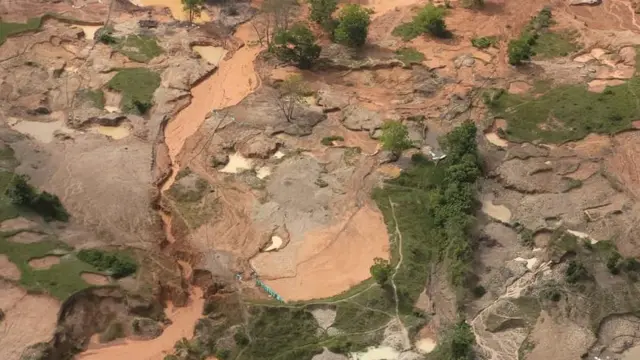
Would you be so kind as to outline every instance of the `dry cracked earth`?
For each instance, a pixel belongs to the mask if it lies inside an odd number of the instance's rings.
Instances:
[[[0,37],[0,159],[4,177],[25,174],[36,188],[57,195],[70,215],[69,222],[48,222],[31,212],[0,213],[0,359],[63,359],[72,354],[78,359],[190,359],[189,340],[215,336],[216,358],[258,359],[250,346],[233,337],[239,327],[269,326],[251,321],[273,302],[256,278],[284,299],[283,308],[306,306],[321,341],[356,334],[339,329],[340,306],[377,287],[369,280],[373,258],[392,259],[401,229],[394,233],[370,193],[412,166],[412,155],[441,153],[440,137],[466,120],[476,122],[484,175],[477,185],[479,198],[473,268],[477,296],[468,298],[462,312],[475,337],[474,352],[478,359],[505,360],[640,359],[640,287],[636,274],[613,274],[606,264],[613,250],[632,267],[640,252],[640,131],[640,116],[623,131],[591,133],[569,141],[519,140],[509,136],[511,120],[496,116],[482,95],[484,90],[500,88],[510,96],[524,96],[532,103],[557,86],[577,86],[595,95],[634,82],[638,67],[636,55],[640,40],[636,2],[615,0],[578,4],[569,0],[487,1],[483,9],[472,10],[453,0],[445,21],[454,38],[441,41],[425,35],[406,42],[391,33],[395,27],[411,19],[426,0],[359,1],[373,11],[367,45],[356,52],[330,42],[318,27],[322,66],[303,71],[270,58],[257,33],[265,23],[260,1],[250,2],[209,2],[194,26],[186,23],[178,1],[74,0],[0,0],[0,31],[9,31],[5,23],[22,23],[43,17],[39,28]],[[390,319],[369,332],[379,334],[366,350],[340,352],[326,346],[308,359],[428,359],[447,325],[456,321],[455,296],[442,274],[435,272],[412,309],[422,321],[412,328],[391,310],[378,310]],[[571,31],[576,46],[560,56],[535,56],[526,66],[514,67],[507,63],[507,45],[545,5],[553,10],[553,32]],[[137,262],[137,273],[117,279],[111,273],[88,268],[76,256],[85,249],[125,252]],[[380,147],[381,127],[387,119],[404,122],[414,146],[396,160]],[[151,89],[152,106],[140,115],[125,111],[129,94],[113,80],[132,69],[149,77],[125,81],[124,89]],[[300,76],[308,90],[288,117],[283,115],[279,87],[291,76]],[[570,265],[580,262],[591,280],[574,285],[564,280]],[[410,66],[397,59],[396,50],[411,46],[425,57]],[[495,35],[498,44],[481,50],[471,45],[471,38]],[[100,33],[107,24],[116,39],[133,39],[123,45],[102,43]],[[306,2],[294,15],[306,20]],[[134,42],[151,37],[156,45]]]

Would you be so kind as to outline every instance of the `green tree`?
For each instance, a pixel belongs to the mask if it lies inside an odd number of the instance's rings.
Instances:
[[[381,258],[374,258],[374,264],[370,268],[370,272],[375,281],[380,285],[385,285],[389,278],[392,272],[392,268],[388,260],[385,260]]]
[[[299,68],[306,69],[310,68],[315,61],[319,56],[322,48],[316,44],[316,39],[313,33],[303,23],[299,23],[292,26],[291,30],[279,30],[274,39],[274,45],[273,50],[278,58],[283,61],[296,63]]]
[[[447,30],[444,18],[446,14],[446,8],[436,6],[430,3],[423,8],[413,19],[413,26],[421,33],[429,33],[437,37],[448,37],[451,33]]]
[[[189,23],[193,23],[193,20],[201,15],[202,11],[204,10],[204,6],[205,0],[181,0],[183,6],[183,10],[188,13],[188,19]]]
[[[321,25],[328,30],[333,22],[332,15],[337,7],[337,0],[309,0],[311,7],[310,19],[315,22]]]
[[[396,121],[388,121],[383,124],[382,130],[382,134],[380,138],[384,150],[390,151],[397,156],[401,154],[403,150],[409,149],[413,145],[408,136],[408,131],[405,125]]]
[[[352,47],[360,47],[365,44],[368,33],[368,28],[371,22],[370,15],[370,11],[356,4],[348,4],[339,13],[337,26],[334,32],[334,38],[336,42]]]

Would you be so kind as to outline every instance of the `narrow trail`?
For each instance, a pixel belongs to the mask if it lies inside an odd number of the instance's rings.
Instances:
[[[411,348],[411,342],[409,338],[408,332],[402,321],[400,317],[399,310],[399,301],[396,283],[395,282],[395,278],[403,261],[403,247],[402,249],[403,241],[402,234],[400,231],[395,211],[395,206],[390,197],[388,199],[391,208],[393,220],[394,220],[395,231],[398,241],[398,247],[399,259],[394,269],[394,272],[391,277],[391,284],[393,288],[394,292],[395,310],[396,318],[399,324],[402,329],[403,340],[403,344],[404,350]]]

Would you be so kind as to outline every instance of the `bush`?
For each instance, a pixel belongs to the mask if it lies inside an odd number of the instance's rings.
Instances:
[[[476,298],[480,298],[486,294],[486,290],[482,285],[478,285],[473,288],[473,294]]]
[[[385,284],[388,280],[391,275],[392,269],[391,265],[390,265],[389,261],[385,260],[381,258],[374,258],[374,264],[370,268],[370,272],[375,281],[381,286]]]
[[[110,272],[111,276],[117,279],[133,274],[137,271],[137,265],[134,260],[123,254],[119,253],[112,253],[94,249],[83,249],[78,252],[77,257],[81,260],[92,265],[100,271],[106,271]]]
[[[278,32],[274,38],[274,50],[277,57],[282,61],[296,63],[299,68],[306,69],[310,68],[320,55],[321,47],[316,44],[316,39],[312,32],[303,24],[299,23],[294,25],[290,30],[282,30]]]
[[[399,155],[404,150],[409,149],[413,145],[408,136],[408,131],[405,125],[396,121],[386,121],[382,127],[382,134],[380,138],[384,150],[390,151],[396,155]]]
[[[102,27],[96,31],[96,35],[95,35],[98,41],[104,44],[111,45],[116,43],[117,39],[112,35],[113,31],[110,27]]]
[[[442,7],[438,7],[430,3],[423,8],[416,16],[413,20],[414,26],[422,33],[429,33],[437,37],[445,38],[450,36],[450,32],[446,28],[444,17],[446,14],[446,9]]]
[[[509,41],[508,46],[508,60],[509,64],[514,65],[520,65],[524,61],[529,60],[534,54],[531,46],[532,38],[527,37],[523,37],[518,39]]]
[[[430,354],[429,359],[446,360],[471,360],[475,358],[474,355],[473,346],[475,343],[475,336],[470,327],[464,320],[460,320],[455,326],[446,332],[441,340],[440,340],[435,350]]]
[[[323,138],[321,141],[322,144],[326,146],[330,146],[332,145],[334,141],[344,141],[344,138],[341,136],[331,135],[333,136],[328,136]]]
[[[349,4],[342,9],[338,17],[337,24],[334,33],[334,40],[338,43],[352,47],[360,47],[365,44],[368,33],[368,28],[370,24],[370,11],[354,4]]]
[[[621,258],[621,256],[617,251],[613,251],[608,257],[606,265],[611,274],[617,275],[620,271],[618,264]]]
[[[309,0],[311,7],[310,19],[326,28],[330,24],[333,22],[332,15],[337,7],[337,0]]]
[[[57,220],[60,221],[68,221],[69,217],[68,213],[61,203],[60,199],[55,195],[44,191],[40,193],[33,186],[28,183],[28,176],[24,175],[15,175],[12,180],[7,189],[6,194],[12,203],[17,206],[28,208],[43,217],[45,221]]]
[[[486,37],[480,37],[472,38],[471,41],[472,45],[477,48],[482,49],[488,48],[491,47],[496,47],[498,43],[498,37],[494,36],[488,36]]]
[[[245,346],[249,344],[249,339],[243,332],[239,331],[234,334],[234,339],[235,343],[239,346]]]
[[[565,276],[567,282],[571,284],[575,284],[579,281],[589,279],[589,274],[587,270],[582,263],[575,260],[571,260],[569,264],[568,268],[566,269]]]

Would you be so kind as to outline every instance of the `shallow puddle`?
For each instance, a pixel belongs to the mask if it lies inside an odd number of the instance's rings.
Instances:
[[[130,131],[128,127],[122,125],[120,126],[104,126],[100,125],[91,129],[96,132],[106,136],[110,137],[115,140],[126,138],[130,135]]]
[[[204,59],[211,64],[217,66],[227,53],[227,50],[222,47],[206,46],[198,46],[196,45],[191,48],[200,55]]]
[[[496,205],[490,200],[482,200],[482,212],[495,219],[508,224],[511,218],[511,213],[509,209],[505,206],[501,205]]]
[[[20,120],[13,118],[13,121],[10,117],[9,124],[11,128],[23,134],[31,136],[36,140],[43,143],[49,143],[53,141],[55,132],[57,131],[65,133],[72,133],[73,131],[65,126],[64,121],[43,122]]]

